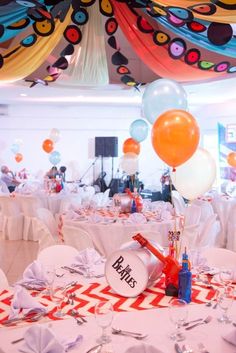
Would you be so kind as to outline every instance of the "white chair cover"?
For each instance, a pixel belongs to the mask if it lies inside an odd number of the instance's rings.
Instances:
[[[45,208],[39,208],[37,211],[37,216],[44,224],[48,229],[55,240],[57,240],[57,233],[58,231],[56,222],[54,217],[52,213],[52,212]]]
[[[0,193],[3,194],[9,194],[10,193],[8,188],[5,182],[0,179]]]
[[[181,215],[185,213],[186,204],[185,203],[183,198],[179,193],[177,190],[172,190],[171,195],[173,204],[175,209],[176,215]]]
[[[51,246],[56,245],[56,241],[47,226],[41,219],[34,218],[33,221],[33,225],[36,232],[39,243],[39,250],[37,251],[41,252],[44,249]]]
[[[41,203],[40,199],[34,196],[30,196],[24,195],[20,194],[22,195],[17,195],[17,199],[19,200],[20,206],[24,216],[23,238],[25,240],[37,241],[38,240],[37,231],[34,227],[34,221],[33,223],[34,218],[37,218],[37,210],[40,206],[41,208]]]
[[[198,240],[196,244],[196,247],[203,247],[208,246],[212,247],[218,245],[218,236],[220,232],[220,225],[219,221],[216,220],[217,216],[218,215],[214,214],[210,216],[209,216],[207,220],[202,225]]]
[[[23,238],[23,221],[24,223],[23,215],[21,212],[19,205],[15,197],[11,197],[7,195],[0,195],[0,205],[2,212],[3,218],[2,231],[2,235],[3,239],[10,240],[19,240]]]
[[[184,219],[185,226],[190,226],[201,223],[200,222],[201,213],[201,209],[200,207],[193,204],[191,204],[186,207],[184,215],[185,221]]]
[[[39,252],[38,257],[37,256],[38,261],[48,267],[50,266],[55,267],[64,266],[70,264],[75,256],[79,254],[79,252],[73,247],[66,245],[55,245],[46,248]]]
[[[236,204],[232,206],[229,216],[227,227],[227,241],[226,245],[227,249],[231,250],[236,252]]]
[[[73,246],[75,248],[80,251],[81,250],[88,248],[94,248],[94,245],[88,233],[85,231],[76,227],[69,226],[65,225],[64,227],[63,225],[62,231],[64,239],[64,243],[67,245]]]
[[[0,267],[0,290],[4,289],[10,286],[9,285],[9,284],[6,276],[2,269]]]

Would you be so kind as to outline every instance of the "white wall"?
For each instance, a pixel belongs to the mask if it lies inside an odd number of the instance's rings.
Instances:
[[[53,127],[59,129],[61,133],[61,137],[55,148],[61,155],[61,165],[68,166],[67,179],[79,179],[95,159],[94,154],[94,148],[95,136],[118,136],[119,146],[119,156],[122,156],[122,145],[125,139],[129,137],[129,127],[132,121],[141,117],[140,105],[99,105],[89,104],[91,105],[61,104],[51,105],[41,104],[11,104],[6,115],[0,116],[0,164],[7,164],[12,170],[17,171],[25,167],[33,174],[39,173],[44,174],[51,166],[48,154],[43,151],[42,146],[43,140],[49,137],[50,131]],[[217,134],[217,123],[235,123],[236,119],[232,114],[232,108],[222,105],[196,106],[189,109],[198,121],[201,129],[201,135],[208,134]],[[164,163],[160,160],[153,150],[149,136],[141,145],[140,164],[140,177],[145,183],[158,186],[161,174],[165,167]],[[23,144],[20,151],[25,159],[20,163],[15,163],[14,156],[10,149],[16,139],[23,139]],[[101,169],[100,159],[91,169],[82,181],[89,184],[99,173]],[[104,169],[108,175],[106,180],[108,184],[111,177],[111,158],[104,158]],[[114,158],[114,175],[118,167],[119,158]]]

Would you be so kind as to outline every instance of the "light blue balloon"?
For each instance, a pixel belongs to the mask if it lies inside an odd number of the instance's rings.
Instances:
[[[49,160],[53,165],[57,165],[61,160],[61,156],[59,152],[58,151],[55,151],[51,152],[49,156]]]
[[[177,82],[172,80],[166,79],[161,79],[154,81],[148,85],[144,92],[142,100],[143,111],[145,117],[152,125],[160,115],[166,111],[176,109],[187,110],[188,105],[187,102],[187,95],[185,91],[181,85]]]
[[[16,154],[20,151],[20,146],[18,144],[14,143],[15,144],[12,144],[11,148],[10,148],[13,153]]]
[[[141,119],[136,119],[130,126],[129,131],[132,138],[138,142],[141,142],[145,140],[148,135],[149,126],[148,125],[146,121]]]

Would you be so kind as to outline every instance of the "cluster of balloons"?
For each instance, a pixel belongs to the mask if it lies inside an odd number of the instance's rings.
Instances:
[[[59,152],[54,150],[54,145],[59,141],[60,137],[60,132],[58,129],[54,128],[52,128],[50,133],[49,138],[45,139],[42,144],[42,146],[43,150],[47,153],[49,153],[49,160],[53,165],[57,165],[61,160],[61,156]]]
[[[121,157],[120,161],[120,165],[121,169],[129,175],[131,175],[135,174],[138,170],[138,156],[140,153],[140,142],[144,141],[147,138],[149,129],[148,123],[144,120],[142,119],[138,119],[134,121],[131,123],[129,130],[131,137],[125,140],[123,144],[123,151],[124,155]]]
[[[11,152],[14,154],[14,158],[17,163],[20,163],[23,159],[23,155],[24,154],[20,153],[20,148],[23,142],[21,139],[16,139],[14,143],[12,144],[10,150],[11,148]]]
[[[187,110],[188,106],[186,93],[180,84],[172,80],[166,79],[160,79],[151,83],[145,90],[142,101],[144,116],[152,125],[152,145],[157,155],[168,165],[173,168],[172,176],[173,184],[183,197],[191,200],[199,196],[210,189],[215,179],[216,175],[216,165],[214,160],[207,151],[198,147],[200,136],[200,131],[196,120]]]

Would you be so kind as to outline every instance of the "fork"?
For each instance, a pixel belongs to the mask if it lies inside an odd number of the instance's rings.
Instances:
[[[124,331],[119,329],[116,329],[112,328],[112,334],[116,334],[120,335],[127,336],[134,338],[138,340],[142,340],[145,339],[148,335],[132,332],[128,331]]]
[[[193,325],[189,326],[184,329],[189,330],[200,325],[209,323],[212,319],[212,318],[211,316],[207,316],[204,320]]]
[[[209,352],[206,348],[204,344],[201,342],[199,344],[198,342],[198,347],[201,353],[209,353]]]

